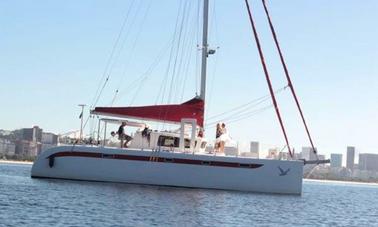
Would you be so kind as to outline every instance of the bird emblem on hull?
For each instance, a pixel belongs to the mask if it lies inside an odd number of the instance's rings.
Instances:
[[[288,170],[283,170],[279,165],[278,168],[280,172],[279,176],[286,176],[290,170],[290,168],[286,169]]]

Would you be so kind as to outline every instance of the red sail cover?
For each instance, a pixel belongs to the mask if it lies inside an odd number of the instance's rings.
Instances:
[[[204,116],[204,101],[198,98],[194,98],[182,104],[158,105],[149,106],[127,107],[96,107],[92,112],[93,114],[113,116],[118,117],[138,119],[157,121],[164,121],[178,123],[176,122],[181,122],[181,119],[186,118],[196,119],[199,126],[203,128]]]

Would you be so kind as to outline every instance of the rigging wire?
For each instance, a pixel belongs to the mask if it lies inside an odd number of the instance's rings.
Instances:
[[[182,72],[181,84],[179,83],[177,87],[178,90],[176,91],[178,95],[176,96],[179,96],[180,90],[181,87],[181,96],[179,100],[181,102],[183,102],[188,76],[189,78],[190,68],[191,64],[192,66],[192,58],[193,52],[196,54],[197,50],[192,48],[196,47],[195,43],[196,39],[196,29],[197,31],[196,22],[197,18],[194,16],[191,23],[187,25],[188,27],[187,34],[187,38],[188,42],[186,44],[186,51],[187,55],[185,56],[184,57],[184,62],[186,62],[183,67]],[[194,71],[194,75],[196,74],[195,69]],[[193,12],[196,13],[196,11]]]
[[[159,99],[161,98],[161,102],[163,103],[165,96],[166,89],[167,85],[167,81],[169,76],[169,70],[171,66],[173,55],[174,50],[175,46],[175,42],[178,28],[179,20],[181,14],[181,10],[183,3],[183,1],[180,1],[180,3],[178,7],[178,12],[176,18],[176,22],[173,34],[173,40],[172,38],[171,48],[168,61],[167,67],[166,69],[164,78],[159,90],[158,95],[157,95],[155,104],[157,104]]]
[[[130,23],[128,24],[126,32],[122,32],[126,34],[125,35],[122,40],[122,41],[118,43],[118,48],[115,52],[114,59],[111,63],[110,67],[108,69],[108,76],[99,94],[98,99],[99,99],[106,86],[115,67],[115,66],[119,59],[124,48],[126,41],[128,40],[131,33],[131,29],[133,28],[135,23],[137,19],[137,15],[139,15],[139,11],[141,10],[142,6],[142,2],[138,2],[140,3],[135,7],[137,7]],[[113,99],[115,100],[116,97],[118,93],[119,88],[117,88]],[[146,15],[151,3],[152,2],[150,2],[145,13],[145,15]],[[139,30],[137,34],[139,35],[141,30],[142,26],[139,26]],[[134,49],[135,47],[135,42],[133,48]],[[120,37],[121,39],[122,37],[122,33]],[[96,104],[98,101],[97,99]]]
[[[152,73],[161,62],[164,58],[165,56],[168,52],[167,51],[170,46],[170,42],[168,42],[159,52],[158,54],[151,64],[144,73],[139,76],[138,78],[133,81],[124,89],[123,90],[118,97],[120,98],[124,96],[134,89],[139,88],[137,91],[139,93],[145,81],[147,81],[152,74]],[[132,99],[130,105],[134,102],[134,99]]]
[[[186,16],[187,9],[187,5],[189,2],[190,1],[186,1],[183,8],[183,15],[181,19],[179,30],[178,38],[175,56],[171,77],[168,96],[168,102],[166,103],[170,104],[172,99],[174,82],[175,82],[175,76],[177,68],[178,60],[180,49],[180,45],[182,40],[184,24]],[[167,113],[164,114],[167,115]]]
[[[178,54],[179,59],[178,69],[176,70],[174,84],[173,100],[176,100],[176,103],[180,101],[181,103],[184,99],[184,96],[186,89],[187,80],[190,72],[191,72],[190,67],[192,64],[192,58],[193,52],[197,53],[197,50],[192,48],[195,47],[194,42],[197,38],[197,33],[198,31],[197,26],[198,16],[197,18],[198,10],[198,5],[196,7],[189,3],[187,11],[188,12],[185,16],[185,23],[183,24],[184,28],[182,41],[180,45],[182,50]],[[194,75],[197,73],[195,67]]]
[[[230,116],[225,116],[222,118],[209,118],[210,120],[213,119],[212,121],[219,122],[223,122],[233,118],[239,117],[237,116],[242,115],[246,112],[250,110],[250,109],[260,105],[261,104],[268,101],[269,99],[269,97],[264,97],[266,98],[262,99],[255,103],[252,104],[254,105],[246,106],[242,107],[241,109],[236,111],[232,111],[224,113],[225,114],[229,115]]]
[[[111,54],[108,60],[101,79],[100,82],[99,86],[96,92],[94,99],[91,104],[90,109],[93,109],[97,104],[105,88],[108,83],[115,64],[116,63],[123,48],[123,44],[119,47],[122,36],[123,33],[127,23],[129,20],[130,14],[134,6],[135,0],[133,0],[130,6],[127,11],[125,18],[122,23],[121,28],[118,34],[115,42],[112,49]],[[91,118],[89,117],[92,115],[89,115],[85,122],[85,123],[83,127],[84,129]],[[101,83],[104,79],[105,77],[105,80],[101,87]],[[123,42],[124,44],[126,37],[125,39],[124,37]],[[115,97],[116,95],[119,92],[116,92]],[[131,25],[129,28],[130,29]],[[128,31],[127,34],[129,33]]]
[[[231,124],[235,122],[240,122],[238,121],[244,120],[261,113],[269,109],[273,108],[273,105],[271,104],[269,105],[267,105],[261,108],[257,109],[254,110],[246,113],[242,115],[237,118],[227,122],[227,124]]]
[[[206,128],[212,127],[216,125],[217,123],[222,122],[227,122],[227,124],[240,121],[249,118],[266,110],[272,108],[272,104],[270,104],[261,108],[257,109],[253,109],[253,108],[258,106],[263,103],[264,103],[270,99],[270,94],[266,95],[250,101],[242,105],[235,107],[228,111],[223,112],[219,114],[215,115],[208,119],[212,119],[214,120],[210,120],[210,122],[206,124]],[[288,86],[286,86],[279,89],[275,90],[275,94],[278,94],[284,91],[287,87]]]
[[[165,103],[169,104],[171,103],[174,95],[172,92],[173,92],[173,88],[175,84],[176,74],[179,69],[179,65],[177,65],[179,60],[180,52],[181,47],[182,47],[181,43],[183,39],[183,32],[186,19],[188,14],[187,15],[188,10],[187,9],[189,1],[186,1],[184,5],[183,4],[183,8],[182,13],[183,11],[182,17],[179,24],[179,29],[176,47],[174,60],[173,67],[171,75],[169,90],[168,95],[168,101]],[[167,117],[168,113],[168,109],[163,113],[160,114],[164,114],[163,120]],[[165,121],[163,125],[164,127],[165,123]]]
[[[135,7],[137,7],[130,23],[128,27],[127,25],[127,31],[123,33],[125,33],[124,39],[123,37],[120,47],[118,49],[115,60],[112,62],[112,66],[110,68],[109,74],[112,74],[116,64],[117,64],[123,50],[125,46],[126,42],[129,38],[131,33],[131,30],[134,26],[137,20],[137,18],[140,13],[139,13],[142,8],[142,2],[138,2],[140,3]],[[139,31],[136,33],[139,35],[138,33],[140,30],[142,26],[139,26]],[[149,8],[148,6],[147,11]]]
[[[268,94],[252,100],[248,102],[241,105],[239,105],[229,110],[212,116],[208,118],[208,120],[213,119],[215,119],[221,116],[229,114],[234,114],[234,112],[239,113],[237,112],[241,112],[245,111],[243,109],[250,109],[252,104],[252,108],[253,107],[266,101],[270,99],[270,94]],[[274,91],[274,94],[278,94],[284,91],[287,87],[288,86],[285,86],[281,88]]]
[[[129,24],[129,19],[131,16],[132,9],[133,9],[135,4],[135,0],[133,0],[130,6],[127,11],[125,18],[123,21],[122,25],[112,49],[111,54],[107,62],[101,81],[106,77],[104,83],[97,89],[94,101],[92,103],[90,109],[94,108],[97,104],[105,88],[109,81],[110,77],[117,62],[119,58],[130,33],[130,31],[134,24],[136,20],[137,15],[141,8],[141,2],[136,6],[137,8],[131,22]],[[117,88],[113,99],[111,105],[115,102],[119,91]],[[87,124],[91,118],[90,114],[86,120],[83,128],[85,128]],[[125,28],[127,28],[126,34],[122,39],[122,37],[125,32]],[[126,27],[127,23],[129,26]]]
[[[125,28],[130,16],[130,14],[134,6],[135,2],[135,0],[133,0],[130,5],[128,9],[126,10],[126,14],[121,26],[120,30],[118,34],[115,42],[113,45],[110,56],[109,57],[105,66],[105,68],[94,97],[94,98],[91,103],[90,108],[91,109],[93,109],[97,104],[108,82],[109,81],[113,65],[114,65],[114,58],[116,53],[117,55],[117,48],[120,44],[120,41]],[[91,118],[91,114],[89,114],[83,126],[83,129],[85,129],[88,123]]]
[[[200,8],[201,0],[198,0],[197,2],[196,21],[196,40],[197,48],[195,60],[195,86],[196,94],[200,93],[199,92],[199,80],[200,72],[199,61],[201,52],[199,51],[199,47],[200,37],[199,39],[200,31],[199,33],[200,27],[200,18],[201,12]]]
[[[293,156],[289,142],[285,128],[281,116],[276,99],[275,97],[270,79],[269,72],[268,72],[261,46],[258,35],[252,15],[252,13],[248,0],[245,0],[245,4],[247,9],[250,22],[253,32],[255,40],[260,57],[261,62],[265,75],[266,79],[271,95],[272,101],[274,105],[276,114],[278,118],[281,127],[286,143],[290,156],[293,157]]]
[[[188,6],[189,8],[190,9],[186,9],[186,16],[184,13],[184,23],[182,24],[183,30],[183,35],[182,42],[178,45],[180,45],[179,52],[176,54],[179,59],[176,72],[174,76],[175,80],[173,85],[172,94],[173,95],[172,100],[173,102],[177,102],[179,101],[180,93],[180,89],[187,74],[185,71],[187,64],[190,64],[190,57],[191,53],[190,49],[191,41],[193,41],[187,38],[190,36],[191,30],[189,26],[188,26],[190,21],[189,18],[190,18],[191,10],[191,2],[188,2],[187,8]]]
[[[126,77],[128,67],[130,64],[134,55],[135,50],[137,45],[137,42],[142,32],[142,28],[143,28],[149,11],[151,6],[151,0],[150,0],[148,5],[147,5],[146,9],[142,18],[142,21],[138,27],[139,27],[132,45],[129,52],[129,56],[127,60],[126,59],[123,72],[121,75],[121,79],[118,85],[117,90],[121,90],[120,89],[125,77]]]
[[[197,25],[198,17],[194,17],[195,26],[191,23],[193,15],[198,15],[199,6],[197,4],[197,13],[191,1],[180,1],[180,4],[178,8],[178,13],[176,19],[176,23],[173,35],[172,47],[169,56],[168,64],[164,78],[159,90],[159,92],[155,104],[157,104],[160,99],[162,103],[169,104],[182,101],[184,97],[187,80],[192,62],[192,55],[194,51],[191,51],[194,46],[193,42],[198,38],[197,31],[198,33]],[[168,113],[160,113],[164,115]]]
[[[301,117],[302,121],[313,151],[316,156],[317,159],[319,159],[309,130],[302,110],[293,85],[290,76],[286,63],[283,56],[274,27],[267,7],[266,4],[265,0],[262,0],[264,10],[268,20],[270,29],[276,46],[277,50],[279,54],[281,63],[289,86],[294,99]]]
[[[227,125],[232,124],[236,122],[250,118],[265,111],[274,107],[272,104],[270,104],[263,107],[253,110],[242,115],[237,118],[227,121]],[[212,128],[217,124],[220,122],[224,121],[223,120],[221,121],[214,121],[206,124],[205,128]]]
[[[118,88],[115,92],[114,96],[109,106],[112,107],[113,107],[114,104],[117,98],[117,96],[119,92]]]
[[[187,81],[189,74],[189,69],[191,62],[192,52],[189,52],[188,57],[187,63],[184,67],[184,76],[182,84],[181,94],[180,101],[181,103],[184,99],[184,97],[186,86]],[[176,93],[179,94],[179,91]],[[194,42],[190,43],[193,44],[193,43]],[[191,44],[190,46],[192,46]],[[179,86],[178,87],[179,89]]]
[[[96,92],[93,100],[91,104],[91,108],[93,108],[97,103],[100,97],[105,86],[109,79],[109,76],[108,71],[112,61],[118,45],[124,30],[125,26],[127,23],[131,10],[133,7],[135,3],[135,0],[133,0],[130,6],[127,11],[120,30],[118,34],[115,42],[112,48],[111,53],[107,62],[102,76]],[[105,78],[105,81],[102,83],[102,82]]]

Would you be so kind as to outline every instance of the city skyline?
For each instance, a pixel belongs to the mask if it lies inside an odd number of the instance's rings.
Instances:
[[[16,2],[0,2],[0,9],[3,16],[0,20],[3,36],[0,48],[4,54],[0,56],[0,76],[4,82],[0,86],[0,94],[5,110],[0,113],[0,128],[13,129],[38,125],[48,131],[63,133],[80,128],[78,103],[91,104],[113,45],[131,1],[115,1],[110,5],[99,1],[89,2],[45,3]],[[378,68],[374,62],[378,57],[378,47],[375,42],[378,38],[378,32],[373,28],[377,19],[378,2],[367,0],[364,4],[337,1],[333,2],[323,1],[313,2],[290,1],[286,2],[269,2],[273,18],[296,88],[317,147],[320,153],[344,153],[346,146],[352,145],[356,147],[356,153],[378,153],[374,142],[375,128],[378,124],[378,107],[375,102],[378,98]],[[211,5],[216,16],[210,30],[210,44],[214,47],[220,46],[218,53],[209,59],[208,117],[267,94],[266,87],[244,8],[241,3],[230,4],[224,0]],[[112,99],[116,88],[125,93],[130,85],[154,59],[169,37],[159,33],[171,34],[174,26],[169,21],[176,16],[178,5],[173,0],[157,4],[152,2],[148,11],[149,1],[142,1],[141,12],[148,12],[133,58],[124,53],[116,64],[110,82],[98,104],[108,105]],[[260,115],[227,126],[233,138],[242,141],[259,141],[263,144],[283,146],[284,142],[274,112],[270,109]],[[280,104],[293,146],[298,149],[309,145],[290,96],[286,92],[279,96]],[[281,67],[278,62],[259,3],[254,5],[259,30],[276,88],[285,85]],[[158,88],[153,85],[160,83],[166,63],[162,63],[144,85],[136,99],[132,100],[136,93],[132,92],[118,99],[116,105],[154,104]],[[185,99],[191,98],[197,92],[194,78],[183,95]],[[211,140],[215,129],[207,128],[206,135]],[[127,53],[134,40],[130,38],[125,47]],[[130,67],[125,75],[121,73],[126,63]],[[130,26],[130,33],[138,33],[138,28]],[[166,27],[156,26],[155,20]],[[138,17],[135,24],[142,24]],[[324,12],[324,5],[329,8]]]
[[[365,153],[355,154],[355,147],[348,146],[346,149],[346,165],[342,164],[343,154],[338,154],[332,153],[330,159],[330,165],[311,165],[304,169],[304,177],[311,179],[319,179],[334,180],[368,182],[376,182],[378,178],[378,154],[373,154]],[[12,131],[8,131],[0,129],[0,160],[22,160],[33,161],[39,155],[46,151],[47,149],[59,146],[58,141],[65,145],[76,143],[78,140],[72,137],[70,138],[65,135],[61,137],[53,133],[47,132],[43,132],[43,129],[36,126],[32,128],[24,128]],[[226,156],[234,156],[281,160],[287,160],[289,157],[288,153],[276,148],[269,148],[267,155],[260,149],[260,143],[257,141],[251,141],[249,144],[249,151],[246,152],[238,146],[234,147],[226,146],[224,151]],[[311,147],[302,147],[301,152],[295,154],[294,159],[316,160]],[[106,142],[98,141],[101,144],[106,144],[111,147],[118,147],[120,144],[111,139]],[[84,144],[96,144],[98,143],[90,139],[86,139],[81,142]],[[324,160],[325,156],[318,153],[318,160]],[[206,150],[210,152],[213,150],[212,146],[207,146]],[[360,157],[355,162],[355,156]]]
[[[0,140],[3,137],[9,137],[10,134],[15,134],[17,138],[21,136],[25,140],[35,142],[41,142],[46,144],[46,141],[52,140],[52,137],[56,137],[55,140],[57,145],[60,137],[64,142],[68,137],[70,141],[79,139],[79,130],[66,134],[56,134],[53,132],[47,132],[35,125],[30,128],[23,128],[11,130],[1,129],[0,127]],[[270,152],[274,151],[275,158],[282,159],[278,156],[284,154],[288,156],[287,152],[283,151],[277,147],[261,146],[260,141],[251,141],[248,143],[239,143],[234,146],[228,146],[231,152],[226,151],[226,155],[236,155],[235,152],[240,156],[259,158],[266,158],[271,156]],[[359,158],[361,155],[365,158],[365,155],[375,155],[374,153],[356,152],[356,147],[348,145],[343,152],[336,153],[332,152],[329,154],[317,153],[317,158],[321,160],[327,159],[331,160],[330,167],[344,167],[349,169],[353,169],[355,165],[360,163]],[[315,160],[316,156],[312,151],[312,147],[301,146],[301,151],[295,153],[295,158],[299,158],[309,160]],[[3,140],[4,145],[12,141],[7,139]],[[213,149],[212,144],[209,144],[208,147],[211,151]],[[92,140],[88,137],[84,137],[87,141]],[[38,133],[33,132],[37,128]],[[347,159],[351,160],[349,164]],[[336,160],[337,164],[332,162]],[[47,144],[51,144],[51,142],[47,142]],[[43,151],[48,147],[44,147]],[[3,152],[6,150],[4,147]],[[1,152],[1,146],[0,148],[0,154]]]

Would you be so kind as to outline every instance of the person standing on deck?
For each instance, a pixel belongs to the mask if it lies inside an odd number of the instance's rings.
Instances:
[[[216,128],[216,139],[214,147],[214,151],[217,152],[219,151],[220,145],[219,137],[220,137],[222,133],[222,129],[220,123],[217,123]]]
[[[197,135],[198,136],[196,137],[203,138],[203,133],[204,135],[202,127],[201,130],[200,128]]]
[[[232,141],[231,140],[231,139],[227,132],[227,130],[225,124],[226,123],[222,123],[221,128],[220,126],[221,130],[221,134],[219,138],[219,151],[223,153],[224,151],[226,142]]]
[[[126,122],[122,122],[121,126],[119,128],[117,133],[119,137],[121,148],[127,147],[127,143],[133,139],[125,133],[125,131],[124,127],[126,126]]]

